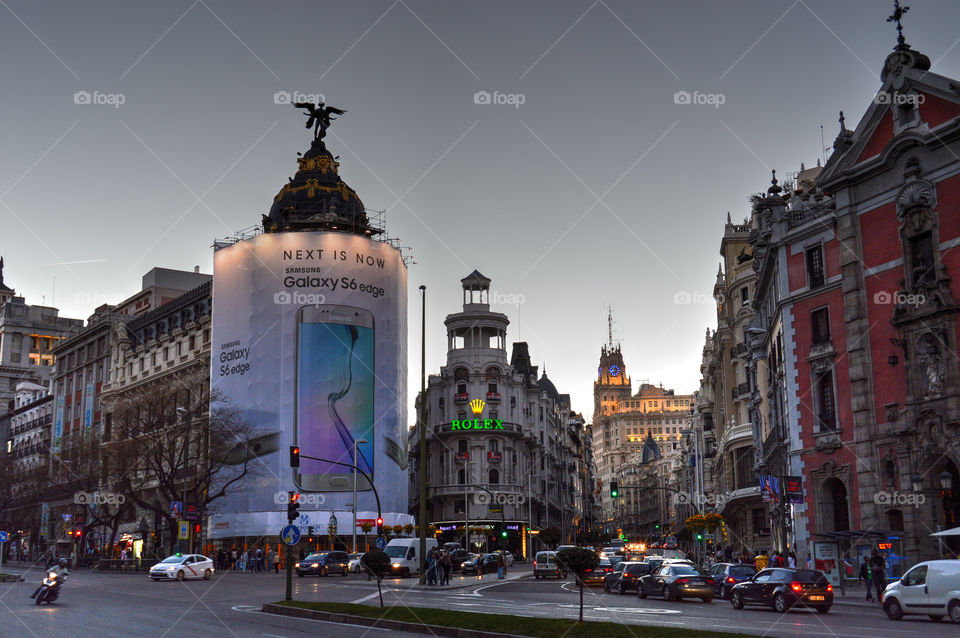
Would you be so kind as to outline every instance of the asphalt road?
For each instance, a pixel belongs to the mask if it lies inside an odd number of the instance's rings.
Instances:
[[[283,599],[283,574],[217,574],[211,581],[152,582],[144,575],[97,574],[77,572],[64,588],[62,598],[52,606],[36,607],[28,596],[37,583],[31,574],[23,584],[0,584],[0,637],[43,636],[223,636],[254,637],[335,636],[341,638],[418,635],[268,615],[258,611],[263,603]],[[947,622],[936,623],[924,618],[888,621],[880,609],[836,604],[828,615],[798,609],[783,615],[761,608],[738,611],[719,599],[707,605],[700,601],[668,602],[652,598],[641,600],[635,595],[604,594],[602,588],[594,587],[585,591],[585,618],[639,625],[660,625],[690,629],[692,636],[705,629],[737,631],[759,635],[795,638],[817,635],[834,638],[922,638],[957,637],[958,627]],[[384,582],[384,602],[388,605],[420,606],[526,616],[575,618],[578,611],[578,592],[571,581],[536,581],[529,577],[503,582],[489,575],[482,580],[454,578],[454,582],[468,586],[438,591],[411,588],[412,581]],[[377,604],[376,584],[361,576],[294,579],[294,599]]]

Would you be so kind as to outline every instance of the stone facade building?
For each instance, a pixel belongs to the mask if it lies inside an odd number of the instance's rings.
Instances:
[[[564,543],[574,541],[582,521],[581,503],[583,427],[582,419],[571,417],[569,396],[558,393],[552,382],[532,364],[526,342],[514,343],[509,361],[506,348],[507,316],[489,309],[490,279],[475,271],[460,281],[463,289],[463,310],[445,317],[448,350],[446,364],[428,378],[426,397],[417,398],[427,436],[428,519],[436,528],[440,541],[463,541],[465,523],[471,528],[471,549],[504,546],[527,554],[541,545],[532,545],[525,529],[557,528]],[[410,512],[419,511],[418,434],[414,426],[410,438]],[[494,535],[506,531],[507,537]]]

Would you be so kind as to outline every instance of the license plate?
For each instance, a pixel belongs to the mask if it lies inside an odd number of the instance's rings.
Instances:
[[[809,600],[814,601],[824,601],[825,597],[821,595],[812,595],[808,597]]]

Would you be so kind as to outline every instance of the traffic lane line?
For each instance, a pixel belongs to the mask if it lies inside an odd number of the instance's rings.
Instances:
[[[370,600],[379,596],[379,592],[374,592],[357,600],[351,601],[351,604],[361,604],[368,600]]]
[[[383,631],[393,631],[391,629],[341,622],[326,621],[309,618],[304,618],[296,616],[290,616],[260,611],[255,606],[247,605],[233,605],[230,610],[245,613],[251,613],[280,618],[326,624],[331,624],[339,626],[347,626],[370,630]]]

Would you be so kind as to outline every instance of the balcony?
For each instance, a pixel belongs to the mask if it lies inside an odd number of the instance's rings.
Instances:
[[[501,400],[501,394],[498,392],[487,392],[486,394],[487,402],[494,403],[499,403]]]
[[[459,393],[454,395],[454,403],[467,403],[469,400],[469,395],[466,393]]]
[[[454,458],[459,462],[465,462],[469,461],[469,452],[465,452],[461,453],[457,453]]]
[[[487,460],[490,462],[502,462],[502,452],[497,452],[487,451]]]
[[[739,383],[736,387],[732,388],[731,394],[733,400],[737,400],[743,398],[748,398],[750,394],[750,389],[748,383]]]

